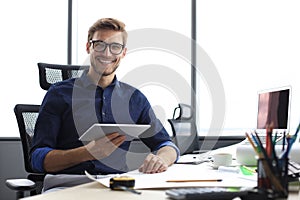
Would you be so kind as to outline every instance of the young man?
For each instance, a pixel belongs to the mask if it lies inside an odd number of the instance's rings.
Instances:
[[[68,80],[54,84],[48,91],[44,98],[36,125],[31,152],[31,162],[34,169],[39,172],[58,173],[70,173],[81,174],[86,170],[91,173],[97,174],[118,173],[126,172],[128,169],[126,163],[126,153],[129,149],[130,141],[125,141],[125,136],[116,133],[112,133],[100,139],[84,144],[78,140],[79,136],[94,123],[113,123],[150,124],[151,128],[140,138],[154,153],[150,153],[145,159],[139,170],[145,173],[157,173],[165,171],[171,165],[175,162],[179,154],[178,148],[172,143],[168,134],[160,122],[156,117],[146,97],[138,90],[124,83],[117,80],[115,72],[126,53],[127,32],[123,23],[115,19],[109,18],[105,18],[97,21],[88,31],[88,39],[86,45],[86,50],[90,57],[90,69],[79,78]]]

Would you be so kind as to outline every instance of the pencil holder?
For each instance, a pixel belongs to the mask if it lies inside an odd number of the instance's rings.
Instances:
[[[271,199],[282,198],[287,198],[288,196],[288,160],[289,159],[286,158],[282,159],[258,159],[257,168],[257,186],[258,190],[259,190],[268,194],[268,195]]]

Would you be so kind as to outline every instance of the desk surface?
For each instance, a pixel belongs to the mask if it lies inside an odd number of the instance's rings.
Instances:
[[[91,183],[87,183],[79,186],[73,187],[59,191],[53,192],[48,193],[31,197],[25,198],[27,200],[55,200],[59,199],[70,200],[77,200],[85,199],[94,200],[92,199],[98,200],[101,196],[101,199],[128,199],[133,200],[137,199],[150,200],[165,200],[168,198],[165,194],[165,190],[138,190],[143,193],[139,195],[128,192],[120,191],[113,191],[103,186],[97,182],[93,182]],[[288,200],[299,200],[300,194],[299,192],[297,193],[294,192],[289,194]]]
[[[81,185],[65,189],[59,191],[51,192],[26,198],[24,199],[29,200],[55,200],[59,199],[70,200],[74,200],[79,199],[77,200],[87,199],[91,200],[96,199],[94,200],[105,199],[125,199],[136,200],[134,199],[153,200],[166,199],[165,190],[138,190],[143,193],[139,195],[128,192],[122,191],[113,191],[97,182],[92,182]]]
[[[77,200],[85,199],[94,200],[92,199],[98,200],[99,198],[104,199],[128,199],[133,200],[137,199],[154,200],[152,199],[160,200],[160,199],[164,200],[168,199],[165,193],[165,189],[149,189],[139,190],[143,194],[139,195],[128,192],[120,191],[113,191],[98,182],[92,182],[73,187],[54,192],[45,193],[43,194],[25,198],[27,200],[54,200],[59,199],[70,200],[74,200],[79,199]],[[296,192],[290,192],[288,200],[300,200],[300,191]],[[232,148],[224,148],[216,150],[215,152],[233,152]],[[187,168],[190,169],[190,167]]]

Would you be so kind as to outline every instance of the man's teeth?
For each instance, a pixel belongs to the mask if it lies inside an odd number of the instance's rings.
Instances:
[[[103,63],[107,63],[106,64],[112,63],[112,61],[104,60],[99,60]]]

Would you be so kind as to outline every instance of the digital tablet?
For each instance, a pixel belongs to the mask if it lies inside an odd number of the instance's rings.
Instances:
[[[102,124],[96,123],[98,124],[94,124],[86,131],[83,134],[79,139],[79,140],[84,141],[90,141],[98,139],[106,135],[107,134],[117,132],[122,135],[126,135],[126,139],[127,141],[132,140],[140,135],[152,126],[150,125],[130,124]]]

